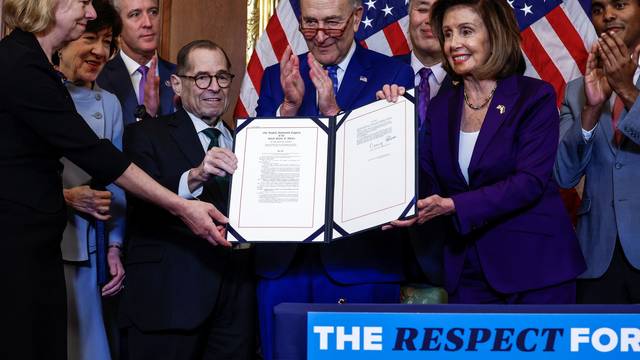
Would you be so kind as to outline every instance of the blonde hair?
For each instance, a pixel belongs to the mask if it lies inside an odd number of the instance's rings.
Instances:
[[[55,23],[55,8],[59,1],[69,1],[67,0],[5,0],[3,4],[2,14],[5,21],[10,28],[18,28],[26,32],[37,33],[44,31]]]

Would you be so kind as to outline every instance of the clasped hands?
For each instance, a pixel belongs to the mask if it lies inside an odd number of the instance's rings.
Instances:
[[[640,45],[630,51],[617,33],[611,32],[602,34],[592,46],[588,56],[584,80],[585,86],[585,93],[587,101],[584,112],[592,112],[593,116],[583,117],[583,128],[590,131],[597,122],[601,108],[614,92],[619,96],[627,109],[631,107],[640,93],[633,83],[633,77],[638,64]]]
[[[280,62],[280,80],[284,95],[284,99],[280,107],[280,116],[296,116],[304,98],[305,88],[304,82],[300,73],[299,57],[293,52],[289,45],[285,51]],[[327,72],[311,53],[308,53],[307,59],[310,70],[310,78],[314,85],[317,91],[318,108],[321,114],[328,116],[333,116],[339,113],[340,109],[337,103],[333,88],[333,83]]]

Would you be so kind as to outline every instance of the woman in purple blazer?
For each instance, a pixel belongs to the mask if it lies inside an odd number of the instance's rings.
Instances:
[[[520,48],[519,30],[512,10],[505,0],[439,0],[432,10],[432,27],[441,44],[446,59],[445,68],[453,80],[452,86],[444,87],[431,102],[420,136],[421,194],[425,196],[418,201],[419,215],[411,220],[392,222],[393,226],[408,226],[442,216],[449,218],[445,250],[445,285],[452,303],[507,303],[512,304],[575,303],[575,279],[586,267],[573,229],[552,174],[559,136],[559,119],[554,90],[548,83],[520,75],[525,67]],[[389,99],[396,90],[387,88],[384,92]]]

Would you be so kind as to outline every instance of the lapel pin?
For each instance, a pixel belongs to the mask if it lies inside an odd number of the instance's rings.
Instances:
[[[504,114],[504,113],[506,110],[504,105],[499,105],[495,108],[498,110],[500,114]]]
[[[458,86],[460,82],[455,80],[452,80],[452,84],[455,86]]]
[[[368,81],[367,77],[363,76],[360,76],[359,80],[362,82],[366,82],[364,83],[368,82]]]

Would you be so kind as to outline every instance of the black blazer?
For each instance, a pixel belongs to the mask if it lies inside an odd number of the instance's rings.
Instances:
[[[123,326],[130,322],[143,331],[193,329],[200,325],[211,314],[219,292],[222,278],[231,254],[230,249],[212,245],[192,234],[179,218],[152,204],[131,198],[128,223],[129,239],[127,256],[125,264],[127,273],[126,285],[121,304]],[[125,151],[135,163],[161,184],[174,192],[178,193],[179,179],[183,172],[200,164],[205,155],[192,121],[183,109],[173,114],[154,119],[147,119],[131,125],[125,129],[123,145]],[[217,183],[211,181],[205,185],[202,200],[211,200],[215,205],[226,203],[226,187],[217,187]]]
[[[0,42],[0,78],[4,84],[0,88],[0,162],[0,199],[25,206],[39,212],[53,213],[64,210],[61,177],[62,166],[58,158],[65,156],[78,165],[99,181],[106,184],[111,183],[124,172],[130,163],[108,140],[99,139],[75,109],[72,99],[33,34],[17,29]]]
[[[115,94],[121,103],[123,110],[123,120],[125,126],[135,122],[135,112],[138,102],[133,86],[130,75],[119,52],[114,58],[107,63],[99,75],[97,81],[98,85],[105,90]],[[158,112],[159,115],[167,115],[175,112],[173,101],[174,93],[172,87],[168,84],[170,77],[175,71],[176,65],[160,58],[158,60],[158,70],[160,78],[159,90],[160,94],[160,102]]]
[[[100,182],[111,183],[124,172],[130,163],[108,140],[100,140],[76,111],[69,94],[33,34],[16,29],[0,42],[0,142],[0,253],[2,257],[0,272],[5,277],[0,304],[4,328],[10,328],[9,337],[0,341],[0,358],[65,358],[65,286],[60,247],[60,243],[66,220],[66,208],[63,198],[60,157],[65,156],[78,165]]]

